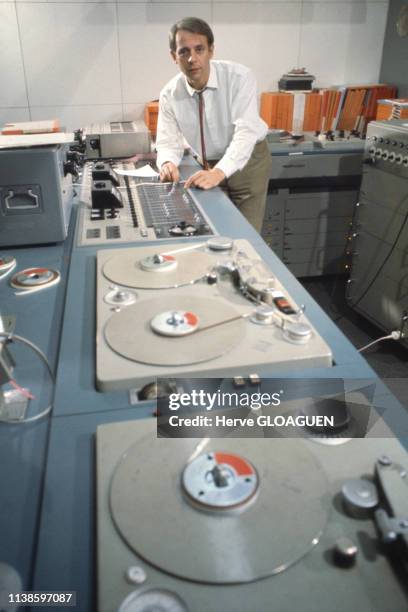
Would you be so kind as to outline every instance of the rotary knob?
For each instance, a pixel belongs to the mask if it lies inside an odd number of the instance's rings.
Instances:
[[[358,549],[354,542],[349,538],[344,536],[337,539],[334,546],[333,551],[333,558],[336,565],[340,567],[347,568],[352,567],[355,563],[357,557]]]

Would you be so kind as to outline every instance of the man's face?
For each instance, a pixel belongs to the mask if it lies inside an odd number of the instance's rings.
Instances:
[[[179,30],[176,35],[176,51],[171,53],[172,57],[178,65],[180,69],[186,76],[187,80],[192,87],[198,90],[203,89],[208,81],[210,70],[210,60],[213,55],[213,46],[209,47],[206,36],[189,32],[185,30]]]

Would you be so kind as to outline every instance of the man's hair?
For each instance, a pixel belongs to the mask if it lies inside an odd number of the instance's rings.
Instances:
[[[170,30],[169,35],[169,40],[170,50],[175,53],[176,49],[176,35],[178,31],[185,30],[195,34],[200,34],[206,36],[209,48],[211,48],[214,42],[214,35],[209,25],[204,20],[193,17],[186,17],[174,24]]]

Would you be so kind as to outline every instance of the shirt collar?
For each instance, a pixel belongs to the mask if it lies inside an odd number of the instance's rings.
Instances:
[[[204,89],[218,89],[218,82],[217,73],[214,65],[212,61],[210,61],[210,72],[208,81]],[[191,87],[187,80],[186,76],[183,74],[185,84],[188,94],[192,97],[198,91]]]

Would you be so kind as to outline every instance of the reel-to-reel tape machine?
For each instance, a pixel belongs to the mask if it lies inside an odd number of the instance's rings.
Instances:
[[[182,377],[243,376],[261,372],[267,367],[269,372],[318,367],[331,367],[332,351],[307,319],[301,306],[297,305],[247,241],[214,237],[199,243],[173,243],[159,249],[155,246],[98,251],[97,256],[97,312],[96,373],[98,390],[105,391],[134,388],[140,389],[160,377]]]
[[[406,577],[407,549],[381,542],[381,522],[387,515],[384,504],[390,503],[397,515],[394,519],[385,519],[391,526],[383,539],[389,543],[393,525],[404,524],[398,511],[407,507],[406,453],[394,439],[354,439],[344,445],[327,446],[299,439],[183,439],[157,438],[155,419],[101,425],[97,431],[97,508],[98,612],[283,612],[295,610],[310,612],[345,612],[353,608],[366,612],[405,612],[407,603],[404,581]]]

